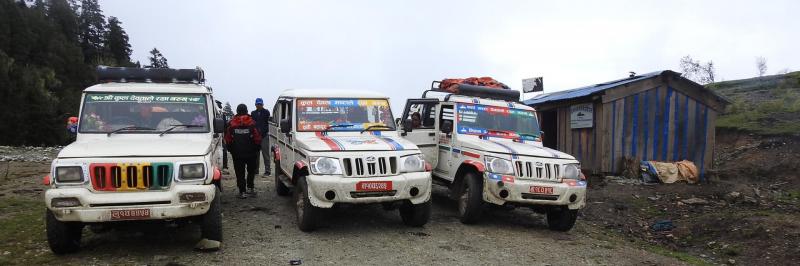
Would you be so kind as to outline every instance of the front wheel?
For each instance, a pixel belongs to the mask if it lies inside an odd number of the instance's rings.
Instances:
[[[56,219],[54,214],[50,210],[46,210],[46,233],[49,246],[53,253],[60,255],[63,254],[73,253],[78,251],[80,247],[80,242],[82,235],[83,224],[78,222],[63,222]]]
[[[430,201],[419,204],[412,204],[411,202],[407,202],[402,205],[399,210],[403,223],[408,226],[419,227],[423,226],[429,221],[431,209],[431,205]]]
[[[222,241],[222,225],[221,202],[221,191],[217,188],[214,198],[211,203],[209,209],[207,213],[203,215],[201,225],[201,232],[202,238],[217,241]]]
[[[477,174],[471,172],[464,175],[462,182],[462,189],[458,201],[458,208],[460,216],[460,221],[465,224],[473,224],[477,222],[481,216],[483,205],[483,201],[482,197],[483,187],[482,181]]]
[[[298,228],[304,232],[309,232],[316,229],[316,219],[320,212],[319,208],[312,205],[309,200],[308,187],[305,177],[300,177],[298,180],[294,190],[294,200],[295,204]]]
[[[572,229],[576,221],[577,217],[578,210],[570,210],[565,207],[556,207],[547,211],[547,221],[549,229],[556,231],[566,232]]]

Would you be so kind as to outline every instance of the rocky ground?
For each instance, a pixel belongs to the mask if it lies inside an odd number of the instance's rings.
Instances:
[[[257,178],[259,197],[240,200],[232,193],[223,193],[224,221],[224,241],[222,250],[210,254],[191,250],[200,235],[195,226],[173,227],[161,225],[144,225],[102,233],[84,232],[81,253],[57,257],[48,250],[44,233],[41,177],[47,173],[50,162],[33,160],[41,156],[51,158],[55,149],[0,164],[7,171],[0,179],[0,265],[63,264],[89,265],[126,264],[171,265],[220,264],[235,265],[287,265],[293,262],[305,265],[336,264],[352,265],[373,264],[396,264],[425,265],[429,264],[468,265],[502,264],[569,265],[597,264],[614,265],[680,265],[694,260],[639,242],[631,242],[615,233],[581,218],[575,229],[567,233],[548,231],[542,216],[525,209],[510,211],[490,208],[479,225],[466,226],[458,221],[454,203],[447,198],[446,190],[438,186],[434,194],[434,207],[431,221],[423,229],[403,226],[396,211],[384,211],[380,206],[346,207],[329,211],[325,217],[326,226],[312,233],[303,233],[296,228],[292,205],[288,198],[278,197],[273,192],[272,178]],[[233,191],[234,180],[227,174],[224,183],[227,191]]]
[[[800,184],[796,176],[800,151],[797,137],[767,137],[735,132],[718,134],[717,159],[709,183],[693,185],[685,184],[642,185],[634,180],[598,177],[590,180],[588,207],[581,214],[575,229],[567,233],[548,231],[542,216],[525,209],[505,210],[490,208],[480,224],[469,226],[458,222],[454,201],[449,201],[445,188],[437,187],[434,193],[432,220],[423,228],[404,227],[396,211],[384,211],[380,206],[344,207],[329,211],[325,217],[326,226],[313,233],[302,233],[297,229],[290,199],[274,195],[272,178],[257,177],[259,197],[241,200],[234,196],[234,180],[230,174],[225,175],[224,183],[228,193],[223,193],[225,242],[221,251],[203,254],[192,250],[200,235],[195,226],[172,227],[160,224],[139,226],[102,233],[85,230],[82,251],[68,256],[53,256],[47,247],[44,233],[41,177],[48,172],[49,163],[59,148],[0,147],[0,265],[13,264],[138,264],[161,265],[218,264],[279,264],[301,263],[307,265],[330,264],[514,264],[569,265],[583,264],[632,265],[718,264],[737,265],[764,264],[788,265],[800,261]]]

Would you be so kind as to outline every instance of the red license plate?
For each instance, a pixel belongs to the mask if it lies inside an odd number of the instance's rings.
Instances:
[[[130,209],[126,210],[111,210],[111,220],[130,220],[147,219],[151,217],[151,213],[150,209]]]
[[[392,182],[390,181],[361,181],[356,184],[356,190],[359,191],[388,191],[392,190]]]
[[[553,187],[532,186],[531,186],[530,188],[530,192],[536,194],[547,194],[549,195],[554,193],[554,191]]]

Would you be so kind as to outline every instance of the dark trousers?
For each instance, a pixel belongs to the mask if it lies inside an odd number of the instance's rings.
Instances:
[[[270,172],[271,164],[270,158],[270,154],[271,150],[269,146],[269,138],[269,136],[262,137],[260,148],[261,157],[263,158],[264,168],[264,172]]]
[[[223,151],[222,149],[223,157],[222,161],[223,159],[222,165],[223,169],[228,169],[228,154],[226,146],[227,145],[223,145]]]
[[[258,156],[242,157],[238,157],[234,156],[233,159],[234,169],[237,180],[237,185],[240,192],[245,192],[245,188],[254,188],[254,179],[255,175],[258,170]],[[244,178],[246,173],[246,179]]]

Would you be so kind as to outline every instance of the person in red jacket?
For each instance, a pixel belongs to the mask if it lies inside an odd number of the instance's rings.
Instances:
[[[248,113],[247,106],[243,104],[239,104],[236,110],[236,114],[230,121],[224,136],[224,141],[228,145],[228,149],[232,156],[234,164],[234,169],[237,179],[237,185],[240,192],[239,197],[243,199],[256,194],[254,187],[254,177],[258,169],[258,153],[260,150],[261,136],[256,127],[256,123]],[[245,170],[246,172],[246,181],[245,178]]]

